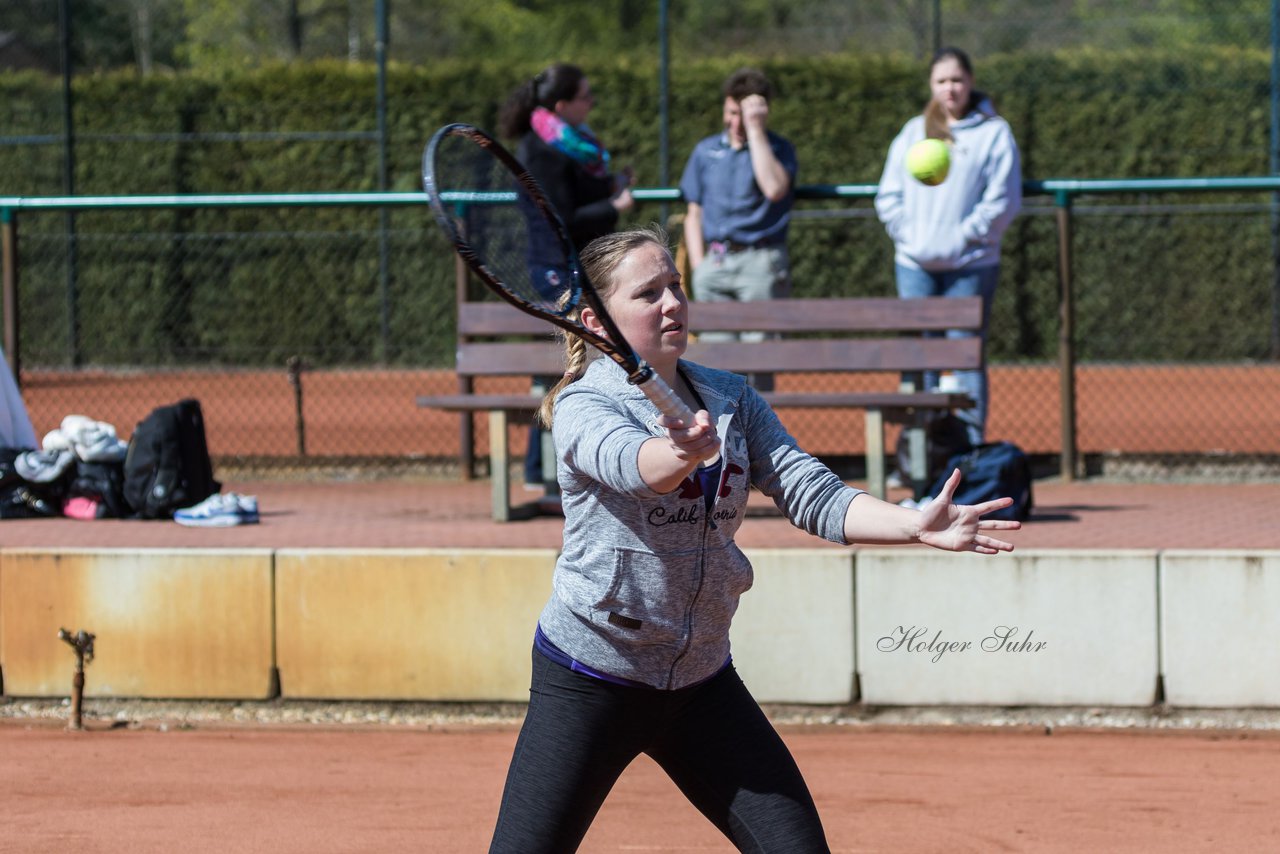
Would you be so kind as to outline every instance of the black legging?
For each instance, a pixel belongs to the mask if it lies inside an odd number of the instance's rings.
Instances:
[[[698,809],[743,852],[829,852],[816,807],[791,754],[731,666],[705,683],[673,692],[617,686],[570,670],[534,651],[530,705],[511,761],[490,854],[560,854],[576,851],[610,789],[627,766],[642,752],[653,758]]]

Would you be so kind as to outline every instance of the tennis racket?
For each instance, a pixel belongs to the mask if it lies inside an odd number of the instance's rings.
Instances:
[[[471,125],[456,123],[440,128],[430,139],[423,156],[423,182],[435,218],[464,261],[489,289],[524,312],[548,321],[585,340],[618,364],[663,414],[692,425],[695,416],[689,408],[625,340],[580,266],[577,253],[561,219],[527,169],[492,137]],[[607,334],[594,334],[572,316],[583,305],[591,307]]]

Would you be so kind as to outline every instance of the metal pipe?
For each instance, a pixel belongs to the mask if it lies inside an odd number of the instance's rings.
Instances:
[[[94,654],[94,641],[96,636],[81,629],[74,634],[60,627],[58,637],[72,647],[76,656],[76,665],[73,677],[70,716],[68,728],[75,731],[82,731],[82,708],[83,690],[85,682],[84,667],[87,661],[92,661]]]
[[[1059,241],[1060,318],[1059,337],[1059,361],[1061,440],[1060,474],[1064,482],[1072,482],[1076,476],[1076,406],[1074,332],[1074,303],[1073,296],[1071,195],[1062,193],[1057,196],[1056,218]]]
[[[15,382],[21,388],[19,336],[18,265],[18,233],[16,213],[7,207],[0,211],[0,271],[2,279],[4,323],[3,340],[8,363]]]
[[[659,113],[660,117],[659,136],[659,184],[664,187],[668,186],[670,177],[669,132],[669,25],[668,13],[669,0],[661,0],[659,7]],[[665,200],[660,204],[659,222],[667,223],[669,214],[668,206]]]
[[[389,36],[387,0],[376,0],[375,7],[377,33],[375,43],[377,70],[376,100],[378,149],[378,189],[385,192],[388,187],[388,138],[386,92],[386,65]],[[389,237],[390,224],[388,207],[379,207],[379,229],[378,238],[379,250],[380,352],[381,361],[385,363],[390,359],[390,260]]]
[[[475,476],[474,434],[473,417],[471,413],[464,412],[459,414],[459,441],[461,477],[465,480],[472,480]],[[460,255],[454,252],[455,274],[455,296],[456,316],[460,315],[460,307],[469,300],[469,268]],[[459,374],[456,380],[456,387],[459,394],[470,394],[474,388],[473,379]],[[459,229],[465,236],[467,225],[465,205],[459,204],[454,211],[459,220]],[[495,437],[490,437],[491,444]]]
[[[1272,0],[1271,7],[1270,131],[1270,172],[1273,176],[1280,173],[1280,0]],[[1271,320],[1271,349],[1270,356],[1273,361],[1280,361],[1280,194],[1274,194],[1271,219],[1273,254],[1273,274]]]
[[[293,393],[295,416],[296,450],[299,457],[306,457],[307,453],[306,446],[302,375],[306,366],[301,356],[295,355],[288,358],[286,364],[288,380]]]
[[[942,44],[942,19],[941,0],[934,0],[933,5],[933,51],[935,55],[941,50]]]
[[[71,17],[70,0],[61,0],[59,7],[60,19],[60,45],[62,65],[62,82],[64,137],[63,192],[68,196],[75,195],[75,148],[72,94]],[[66,269],[67,341],[69,362],[73,367],[80,364],[80,351],[78,339],[78,261],[75,214],[69,209],[65,216],[67,247],[65,259]]]

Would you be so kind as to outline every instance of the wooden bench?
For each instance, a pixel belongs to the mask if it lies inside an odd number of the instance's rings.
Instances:
[[[831,298],[746,302],[690,303],[691,340],[686,357],[699,363],[743,373],[772,373],[777,379],[796,374],[840,374],[880,372],[910,376],[926,371],[977,369],[983,363],[980,338],[924,337],[921,333],[954,329],[979,331],[982,324],[982,300],[977,298]],[[457,394],[418,397],[417,405],[467,414],[488,413],[494,519],[511,519],[507,425],[528,422],[540,403],[540,396],[526,392],[506,394],[476,393],[475,380],[483,377],[557,375],[563,370],[561,346],[550,337],[550,325],[502,303],[466,302],[458,307]],[[971,407],[972,399],[964,393],[923,390],[904,380],[895,391],[770,391],[762,395],[777,409],[859,409],[864,410],[867,490],[879,497],[886,496],[885,427],[889,422],[905,425],[914,485],[922,486],[927,473],[924,428],[929,413]],[[702,332],[770,332],[764,341],[709,341],[698,338]],[[472,443],[470,429],[463,429],[464,470],[471,471]],[[548,479],[554,480],[554,457],[545,454]]]

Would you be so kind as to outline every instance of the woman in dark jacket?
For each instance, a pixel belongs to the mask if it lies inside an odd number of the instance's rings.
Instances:
[[[522,84],[509,97],[499,117],[499,132],[506,138],[518,141],[516,155],[540,185],[566,225],[575,247],[581,249],[595,238],[614,232],[620,213],[635,205],[630,188],[633,178],[630,168],[612,172],[609,152],[586,125],[595,101],[586,74],[576,66],[557,62]],[[525,467],[525,484],[542,484],[541,431],[536,425],[531,429]],[[535,263],[530,271],[534,279],[568,277],[568,270]],[[544,389],[556,378],[540,378]]]

